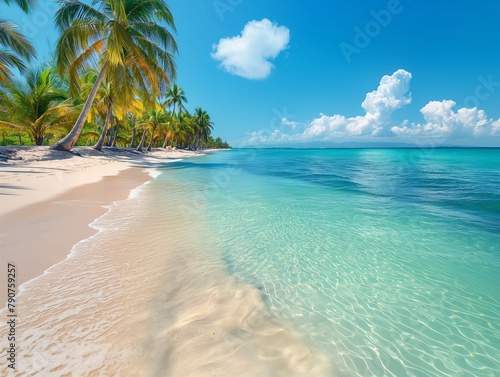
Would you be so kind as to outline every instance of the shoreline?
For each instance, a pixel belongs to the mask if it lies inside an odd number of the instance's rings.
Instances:
[[[154,149],[150,152],[142,153],[130,148],[103,148],[102,152],[97,151],[90,147],[76,147],[70,152],[49,151],[49,147],[16,147],[0,147],[0,218],[13,211],[29,205],[51,199],[75,187],[100,181],[103,176],[113,176],[126,169],[133,168],[152,168],[160,164],[180,159],[204,155],[214,150],[197,151]]]
[[[237,374],[244,376],[325,376],[330,365],[322,353],[312,350],[291,327],[268,311],[261,291],[228,274],[208,232],[196,225],[208,221],[208,214],[201,210],[196,219],[188,219],[174,205],[181,203],[188,205],[202,183],[196,188],[169,175],[168,190],[159,190],[161,183],[146,179],[145,166],[135,166],[98,182],[77,187],[56,198],[9,212],[10,218],[18,214],[22,220],[25,213],[41,213],[48,220],[61,222],[61,230],[71,219],[71,214],[65,218],[53,211],[68,211],[65,207],[101,210],[101,215],[85,226],[91,233],[68,248],[63,259],[53,264],[40,275],[26,282],[16,298],[20,321],[17,330],[26,341],[19,343],[16,350],[21,372],[53,373],[68,374],[77,371],[99,371],[108,375],[119,375],[126,372],[136,375],[157,375],[161,373],[195,376]],[[91,193],[113,191],[112,203],[104,207],[102,201],[81,200],[82,190]],[[125,179],[129,184],[128,197],[117,200],[113,185],[120,187]],[[46,242],[54,244],[54,238],[48,237]],[[0,324],[0,332],[5,331],[5,324]],[[147,164],[146,168],[154,169],[155,164]],[[50,208],[36,211],[37,206]],[[81,224],[71,224],[81,229]]]
[[[73,153],[51,151],[46,147],[2,147],[0,152],[10,151],[15,157],[0,164],[0,225],[0,265],[5,266],[9,263],[14,263],[17,268],[16,284],[18,288],[25,283],[42,275],[49,269],[67,258],[75,244],[99,232],[91,224],[107,212],[114,202],[127,199],[133,190],[152,179],[152,174],[147,172],[157,165],[204,154],[199,152],[155,150],[144,154],[128,149],[119,150],[111,148],[98,152],[86,147],[77,147]],[[7,296],[7,292],[1,289],[0,300],[3,309]],[[3,270],[1,282],[5,287],[7,283],[7,274]]]

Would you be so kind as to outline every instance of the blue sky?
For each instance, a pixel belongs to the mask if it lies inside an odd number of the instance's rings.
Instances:
[[[215,124],[215,134],[237,146],[254,145],[332,145],[345,142],[366,143],[378,142],[457,145],[500,146],[500,33],[498,29],[500,2],[491,0],[443,2],[424,0],[357,1],[241,0],[178,0],[168,2],[174,14],[178,31],[178,83],[185,91],[189,100],[188,109],[201,106],[209,112]],[[42,56],[47,55],[48,47],[57,38],[51,20],[54,7],[46,5],[38,7],[31,15],[25,16],[13,7],[0,6],[1,17],[15,20],[33,39]]]

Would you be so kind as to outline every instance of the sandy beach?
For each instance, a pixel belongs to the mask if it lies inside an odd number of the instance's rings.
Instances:
[[[267,312],[261,291],[228,275],[219,253],[207,254],[211,242],[209,234],[199,232],[192,220],[176,208],[189,188],[169,180],[169,190],[143,196],[136,188],[151,180],[152,169],[160,163],[202,155],[198,152],[156,150],[151,153],[139,155],[130,150],[106,150],[101,154],[86,148],[76,148],[74,154],[54,154],[46,148],[18,148],[2,153],[11,157],[0,165],[2,209],[0,220],[2,224],[1,266],[13,261],[18,273],[16,285],[24,284],[16,299],[20,322],[16,330],[20,340],[16,346],[18,369],[8,375],[19,376],[33,375],[200,376],[326,376],[330,365],[322,353],[312,351],[292,329]],[[171,203],[168,207],[158,206],[155,198],[162,199]],[[209,222],[201,210],[198,221]],[[4,322],[0,327],[2,333],[7,330]],[[3,271],[1,280],[5,285],[6,275]],[[2,303],[7,296],[2,292]]]
[[[152,178],[147,172],[157,164],[204,154],[192,151],[156,149],[148,153],[141,153],[131,149],[104,149],[102,153],[86,147],[76,148],[70,153],[51,151],[46,147],[6,147],[0,149],[0,263],[3,267],[8,262],[14,262],[18,267],[17,286],[40,275],[48,268],[65,259],[74,244],[97,232],[89,224],[107,211],[107,207],[115,201],[126,199],[132,189]],[[5,303],[6,293],[3,289],[0,293],[0,301]],[[5,284],[6,274],[2,270],[2,283]]]

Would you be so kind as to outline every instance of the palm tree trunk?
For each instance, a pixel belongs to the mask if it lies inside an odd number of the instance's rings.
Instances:
[[[21,147],[23,144],[21,134],[20,132],[16,133],[18,134],[19,144]]]
[[[113,140],[115,131],[115,127],[113,124],[110,128],[110,133],[107,144],[108,147],[111,147],[112,145]]]
[[[93,86],[91,91],[79,116],[73,127],[69,133],[61,140],[52,145],[50,149],[54,150],[65,151],[69,151],[73,147],[77,140],[86,121],[94,100],[97,94],[99,88],[104,78],[108,68],[108,62],[103,67],[96,81]]]
[[[167,130],[164,141],[162,148],[167,148],[168,140],[168,132]]]
[[[149,144],[147,148],[147,151],[150,152],[152,148],[152,145],[154,138],[155,127],[154,126],[151,130],[151,134]]]
[[[104,143],[105,138],[107,134],[108,126],[111,118],[112,110],[111,104],[108,104],[107,113],[104,126],[101,134],[99,139],[93,148],[96,150],[101,151]]]
[[[143,148],[146,136],[146,128],[144,128],[140,143],[139,144],[139,145],[136,150],[142,152],[143,150]]]
[[[37,146],[41,146],[43,144],[44,138],[43,131],[41,130],[35,130],[32,136]]]
[[[201,131],[198,131],[196,134],[191,147],[193,148],[190,148],[195,150],[196,150],[196,149],[198,142],[198,141],[200,137]]]
[[[117,123],[116,122],[114,135],[113,139],[111,147],[112,145],[112,147],[116,147],[116,144],[118,136],[118,130],[119,124]]]
[[[132,134],[132,138],[131,142],[129,146],[130,148],[134,148],[136,140],[136,138],[137,130],[135,126],[133,128]]]

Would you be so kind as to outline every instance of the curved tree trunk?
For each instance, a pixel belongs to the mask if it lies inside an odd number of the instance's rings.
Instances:
[[[73,147],[77,140],[86,121],[94,100],[97,94],[98,89],[102,82],[104,78],[108,68],[108,62],[103,67],[96,81],[93,86],[91,91],[79,116],[73,127],[69,133],[61,140],[57,142],[49,148],[53,150],[68,151]]]
[[[110,132],[108,140],[106,146],[111,147],[112,145],[113,140],[115,131],[115,127],[113,124],[110,128]]]
[[[191,143],[191,148],[189,149],[196,150],[199,138],[200,138],[200,132],[202,131],[198,131],[195,136],[192,145]]]
[[[111,146],[114,147],[116,147],[117,140],[118,136],[118,132],[119,124],[117,123],[116,122],[114,135]]]
[[[19,145],[22,146],[23,144],[22,139],[21,132],[18,132]]]
[[[136,140],[136,138],[137,130],[135,126],[133,128],[132,134],[132,138],[131,142],[129,146],[129,148],[134,148]]]
[[[108,104],[106,117],[102,132],[99,139],[93,148],[96,150],[101,151],[104,143],[105,138],[107,134],[108,126],[110,122],[112,112],[112,108],[111,104]]]
[[[146,128],[144,128],[140,143],[139,144],[139,145],[136,150],[142,152],[143,152],[143,147],[145,142],[146,134]]]
[[[202,131],[200,130],[199,136],[195,145],[195,150],[197,150],[199,148],[203,149],[203,145],[204,135]]]
[[[162,148],[167,148],[168,142],[168,132],[167,130],[165,137],[164,142],[162,146]]]
[[[153,127],[151,131],[151,134],[149,144],[147,148],[147,151],[151,151],[152,147],[152,144],[154,139],[155,127]]]

